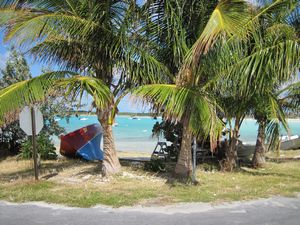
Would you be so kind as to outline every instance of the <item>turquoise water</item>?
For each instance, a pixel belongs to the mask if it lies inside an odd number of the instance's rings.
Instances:
[[[135,151],[152,152],[156,144],[157,140],[156,138],[152,138],[152,128],[155,123],[161,121],[161,119],[156,120],[152,118],[148,117],[140,117],[137,119],[131,119],[130,117],[122,116],[116,116],[116,126],[113,127],[117,150],[124,151]],[[58,121],[60,125],[64,127],[68,133],[70,132],[93,123],[98,123],[97,116],[82,116],[78,117],[72,116],[68,124],[66,120]],[[252,144],[256,142],[257,129],[258,127],[254,119],[245,119],[242,125],[241,130],[241,137],[240,139],[248,144]],[[291,130],[291,134],[300,134],[300,120],[289,120],[289,125]]]
[[[257,126],[256,120],[252,119],[245,119],[243,122],[243,123],[240,130],[240,139],[244,142],[248,144],[255,144],[257,135],[258,124]],[[293,135],[300,135],[300,120],[296,119],[289,119],[288,122],[290,130],[290,134]],[[287,133],[286,132],[282,130],[282,135],[287,135]]]
[[[148,117],[140,117],[137,119],[131,119],[130,117],[122,116],[116,116],[115,126],[113,128],[114,138],[115,136],[116,146],[117,150],[124,151],[137,151],[152,152],[155,147],[157,140],[156,138],[152,138],[152,131],[153,125],[157,122],[161,122],[160,117],[156,120],[152,118]],[[66,129],[67,133],[88,125],[94,123],[98,123],[97,116],[79,116],[78,118],[73,115],[70,119],[69,123],[65,120],[58,121],[59,124]]]

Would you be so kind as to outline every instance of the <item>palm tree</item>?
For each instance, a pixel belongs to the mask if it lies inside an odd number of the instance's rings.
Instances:
[[[183,124],[183,138],[180,152],[175,172],[178,176],[187,177],[191,176],[191,152],[190,150],[192,135],[209,135],[211,139],[211,143],[213,146],[220,126],[220,122],[217,117],[217,105],[210,87],[221,78],[232,77],[231,84],[235,84],[229,92],[235,93],[237,97],[243,92],[244,94],[241,101],[249,99],[249,85],[253,78],[253,72],[261,70],[264,62],[270,62],[273,57],[280,59],[277,66],[273,67],[271,63],[267,63],[266,71],[273,69],[278,71],[280,75],[287,74],[290,68],[283,69],[284,60],[278,56],[287,52],[293,53],[290,58],[294,63],[297,42],[291,42],[279,43],[274,46],[259,46],[248,52],[249,47],[251,43],[251,35],[244,39],[244,42],[240,41],[237,47],[230,43],[235,43],[238,36],[232,34],[242,34],[247,33],[254,28],[253,24],[255,24],[260,17],[271,11],[276,10],[280,7],[286,7],[289,1],[278,1],[256,12],[250,20],[245,2],[241,1],[220,1],[216,8],[213,12],[205,28],[199,34],[194,42],[187,38],[189,33],[186,31],[180,18],[186,18],[187,21],[195,21],[190,18],[183,17],[182,14],[187,15],[178,1],[177,1],[163,7],[171,11],[165,14],[174,19],[161,26],[160,21],[165,18],[163,13],[159,13],[154,10],[154,19],[150,20],[150,25],[155,27],[155,22],[160,25],[158,30],[165,33],[166,37],[169,32],[175,40],[172,46],[176,51],[172,54],[178,58],[184,56],[182,61],[177,62],[178,71],[171,71],[176,77],[174,84],[148,85],[138,88],[135,93],[147,100],[155,102],[155,105],[163,108],[167,118],[179,121]],[[235,123],[229,147],[226,153],[226,158],[225,162],[231,171],[236,165],[236,149],[240,127],[246,112],[244,107],[240,107],[239,113],[235,115]],[[230,38],[228,42],[232,48],[231,51],[224,54],[218,50],[214,44],[220,41],[221,50],[226,42],[225,36],[226,32]],[[261,89],[262,74],[258,72],[259,76],[255,79],[257,89]],[[162,28],[169,28],[171,24],[176,24],[176,28],[178,32],[172,30],[168,31]],[[216,61],[220,61],[221,68],[216,66]],[[209,74],[218,74],[210,78]],[[240,51],[236,54],[236,47]],[[173,16],[179,14],[179,18]],[[212,54],[213,60],[209,59]],[[217,68],[214,72],[211,70]],[[239,103],[240,99],[235,102]],[[231,103],[230,107],[234,108]],[[233,80],[237,77],[237,81]]]
[[[191,155],[191,150],[192,136],[209,135],[213,147],[217,135],[221,129],[221,123],[217,116],[217,106],[215,98],[209,90],[210,84],[209,75],[209,70],[204,70],[205,62],[205,56],[213,46],[216,41],[221,37],[231,36],[233,34],[240,35],[247,31],[247,23],[249,19],[248,7],[246,2],[239,0],[219,1],[208,17],[207,24],[203,23],[203,17],[197,17],[197,7],[193,5],[193,1],[171,1],[163,2],[162,8],[156,0],[150,7],[150,11],[152,14],[149,24],[153,31],[157,27],[158,38],[154,40],[160,41],[164,39],[162,46],[171,46],[173,51],[170,55],[172,65],[175,65],[175,69],[171,67],[171,72],[175,78],[172,84],[167,84],[145,85],[134,91],[134,94],[141,96],[147,101],[155,102],[155,105],[164,109],[165,117],[174,121],[180,121],[183,126],[183,131],[181,147],[177,163],[175,169],[175,173],[178,177],[187,178],[191,177],[192,172]],[[196,31],[190,28],[198,28],[196,24],[203,24]],[[191,23],[187,27],[186,22]]]
[[[226,116],[228,120],[234,119],[234,125],[231,130],[230,134],[229,147],[226,151],[226,159],[224,162],[224,169],[231,171],[236,165],[237,155],[236,150],[238,142],[239,130],[244,118],[247,114],[254,113],[260,124],[257,141],[256,152],[257,160],[253,160],[253,162],[257,161],[263,150],[262,146],[265,139],[265,129],[272,130],[269,126],[267,121],[274,125],[274,121],[285,123],[282,111],[276,97],[276,89],[281,84],[291,78],[299,65],[299,43],[292,28],[278,20],[279,17],[273,15],[279,12],[281,15],[289,13],[293,8],[281,1],[276,2],[258,9],[256,9],[255,29],[248,33],[248,39],[241,41],[231,40],[226,43],[219,52],[220,64],[221,69],[218,66],[216,71],[220,77],[227,78],[217,84],[218,94],[220,97],[220,104],[223,108]],[[271,18],[276,18],[277,21],[271,22]]]
[[[98,79],[107,86],[111,93],[111,98],[105,109],[97,106],[97,114],[104,131],[104,152],[103,173],[108,174],[118,172],[120,168],[120,164],[116,155],[114,140],[112,130],[112,125],[117,109],[117,104],[123,95],[124,90],[135,85],[148,83],[157,81],[166,74],[164,69],[151,55],[144,51],[135,35],[134,21],[137,8],[135,1],[120,0],[116,1],[96,0],[83,0],[79,1],[73,0],[58,1],[54,0],[32,0],[28,1],[6,0],[0,2],[1,9],[0,24],[5,27],[5,39],[13,41],[26,49],[40,61],[57,64],[61,69],[84,73],[91,76],[91,83]],[[64,82],[72,87],[80,88],[81,81],[75,79]],[[84,82],[89,83],[88,78],[84,77]],[[99,95],[95,100],[101,98]]]
[[[266,94],[253,97],[254,109],[254,117],[258,124],[258,128],[256,144],[255,149],[252,160],[252,166],[255,168],[263,167],[265,163],[265,157],[266,149],[265,144],[268,139],[269,141],[269,149],[274,147],[278,145],[278,141],[274,141],[279,139],[279,125],[282,124],[285,130],[288,131],[288,127],[282,107],[279,99],[277,95],[272,93],[266,93]]]
[[[299,98],[300,94],[299,90],[300,82],[294,82],[285,87],[275,91],[275,93],[271,93],[261,98],[263,96],[259,96],[257,100],[258,102],[254,108],[254,114],[259,126],[258,130],[257,139],[255,150],[252,160],[252,167],[257,168],[264,166],[265,160],[265,154],[266,148],[264,144],[267,140],[269,150],[277,150],[280,146],[280,124],[289,135],[288,125],[286,121],[286,117],[285,113],[298,112],[300,103]]]
[[[284,59],[277,59],[277,64],[284,65],[285,69],[281,70],[277,70],[276,64],[272,69],[257,71],[264,75],[264,77],[260,79],[261,88],[255,91],[255,93],[252,98],[254,102],[253,108],[254,116],[258,123],[258,132],[255,150],[252,161],[253,167],[260,167],[264,165],[265,161],[265,138],[267,134],[269,140],[279,140],[279,123],[281,123],[288,132],[288,127],[286,122],[281,100],[277,93],[281,86],[295,77],[299,68],[299,45],[296,31],[293,27],[293,23],[288,20],[291,14],[300,3],[292,0],[290,6],[281,10],[277,10],[270,13],[259,21],[261,29],[256,36],[259,41],[258,45],[269,47],[276,46],[274,45],[285,43],[291,51],[286,51],[284,55]],[[274,147],[272,143],[268,146],[270,148]],[[283,60],[284,64],[279,62]],[[255,90],[254,85],[252,90]]]

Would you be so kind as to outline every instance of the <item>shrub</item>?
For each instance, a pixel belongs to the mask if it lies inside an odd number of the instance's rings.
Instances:
[[[57,156],[56,149],[54,145],[51,141],[50,136],[46,135],[42,133],[42,134],[37,137],[37,151],[41,158],[41,159],[45,159],[52,160],[57,158]],[[28,159],[32,158],[33,153],[33,149],[31,139],[29,139],[22,144],[20,155],[19,153],[18,157],[24,159]]]
[[[165,161],[162,159],[154,157],[152,157],[150,161],[145,163],[145,165],[144,169],[149,171],[158,172],[165,172],[166,166]]]

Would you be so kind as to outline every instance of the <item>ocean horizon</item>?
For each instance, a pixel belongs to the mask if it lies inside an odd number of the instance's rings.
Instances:
[[[149,116],[138,116],[137,119],[133,119],[129,116],[125,116],[117,116],[113,127],[113,131],[116,145],[116,149],[119,151],[135,151],[151,153],[154,149],[158,140],[158,139],[152,137],[152,130],[154,123],[162,121],[160,117],[156,119]],[[60,126],[64,127],[67,133],[71,132],[85,126],[96,123],[99,123],[96,115],[81,115],[79,117],[71,116],[69,122],[66,121],[66,119],[56,119]],[[240,140],[247,144],[255,144],[256,140],[258,126],[255,119],[246,118],[243,123],[240,130]],[[288,123],[290,128],[290,135],[300,135],[300,119],[288,119]],[[56,146],[59,146],[60,142],[58,137],[54,137],[54,142]],[[282,131],[282,135],[287,135],[286,132]]]

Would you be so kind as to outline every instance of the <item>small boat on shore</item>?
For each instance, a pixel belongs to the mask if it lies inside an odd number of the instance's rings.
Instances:
[[[281,150],[293,150],[300,149],[300,138],[298,135],[294,135],[289,137],[287,136],[286,136],[281,137],[280,151]],[[239,140],[237,153],[239,158],[242,158],[249,157],[253,154],[254,154],[255,149],[255,145],[247,145],[240,141]]]
[[[103,133],[102,128],[99,124],[94,124],[87,126],[74,131],[65,135],[60,136],[61,141],[60,148],[60,153],[65,156],[70,157],[74,157],[79,156],[87,160],[103,160],[103,152],[100,148],[100,145]]]
[[[280,149],[283,150],[291,150],[300,149],[300,137],[298,135],[294,135],[289,137],[287,136],[285,136],[281,138],[281,142]]]

